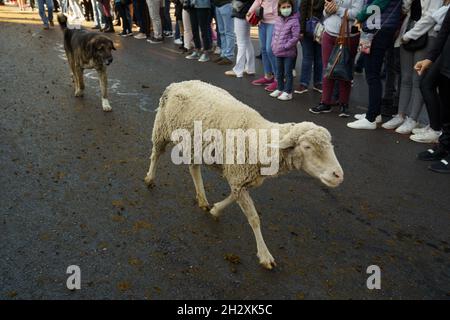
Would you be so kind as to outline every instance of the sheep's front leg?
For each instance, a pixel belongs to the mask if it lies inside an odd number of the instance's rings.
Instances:
[[[236,197],[235,193],[232,192],[228,197],[221,201],[214,204],[210,211],[210,213],[213,217],[217,219],[220,215],[223,210],[230,205],[236,201]]]
[[[190,165],[189,168],[190,173],[193,179],[196,191],[196,197],[200,208],[206,211],[210,209],[210,206],[207,200],[205,192],[201,173],[200,166],[198,165]]]
[[[260,220],[258,214],[256,210],[253,202],[247,190],[243,189],[239,194],[237,201],[242,210],[246,216],[255,236],[257,245],[257,255],[260,261],[261,266],[262,264],[266,269],[271,269],[276,266],[275,260],[270,253],[263,239],[260,227]]]
[[[149,169],[144,180],[147,186],[150,188],[154,187],[154,183],[156,172],[156,166],[159,158],[162,152],[159,148],[154,145],[152,149],[152,152],[150,158],[150,164]]]
[[[102,105],[103,111],[107,112],[112,110],[112,108],[107,97],[107,75],[105,67],[100,69],[96,71],[98,71],[99,80],[101,89],[102,99]]]

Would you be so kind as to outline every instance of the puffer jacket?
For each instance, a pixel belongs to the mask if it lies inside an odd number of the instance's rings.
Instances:
[[[297,43],[299,40],[300,30],[299,13],[295,13],[290,16],[285,18],[280,16],[276,20],[272,37],[272,41],[271,45],[273,53],[276,57],[295,57],[297,54]]]

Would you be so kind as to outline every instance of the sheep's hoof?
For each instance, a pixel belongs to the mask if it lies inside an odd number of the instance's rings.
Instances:
[[[274,259],[270,253],[268,252],[267,254],[261,255],[264,257],[260,257],[260,264],[265,268],[269,270],[272,270],[275,266],[276,268],[276,263]]]
[[[75,93],[75,97],[83,97],[84,94],[83,91],[79,90],[81,91],[76,91]]]
[[[156,186],[153,180],[154,179],[149,178],[151,177],[146,176],[144,179],[144,181],[148,188],[151,189],[155,187]]]
[[[199,207],[203,210],[207,212],[209,212],[211,210],[211,206],[208,204],[199,204]]]
[[[218,220],[220,216],[220,212],[217,208],[216,206],[213,206],[209,211],[212,216],[215,220]]]

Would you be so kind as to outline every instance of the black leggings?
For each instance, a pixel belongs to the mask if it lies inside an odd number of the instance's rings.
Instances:
[[[442,123],[442,134],[439,139],[440,146],[444,148],[446,151],[450,152],[450,78],[440,74],[439,77],[439,82],[438,86],[440,99],[442,107],[443,115],[441,115]]]
[[[210,26],[209,28],[211,22],[210,18],[210,14],[211,8],[194,8],[189,10],[190,17],[191,21],[192,30],[195,47],[199,51],[202,47],[202,43],[200,40],[200,30],[203,43],[203,48],[205,51],[211,49],[211,41]]]
[[[422,94],[427,110],[430,122],[430,126],[433,130],[440,131],[443,123],[450,122],[449,114],[450,110],[446,108],[444,103],[441,102],[438,92],[438,88],[440,85],[440,76],[441,78],[440,69],[440,57],[425,74],[422,78],[421,83],[421,90]]]

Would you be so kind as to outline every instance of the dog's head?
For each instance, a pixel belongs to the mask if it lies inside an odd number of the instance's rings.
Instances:
[[[113,59],[112,50],[116,50],[113,41],[109,38],[105,36],[101,35],[96,35],[90,39],[87,45],[87,49],[92,59],[98,62],[96,63],[108,65],[112,63]]]

